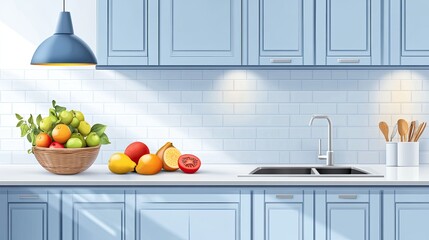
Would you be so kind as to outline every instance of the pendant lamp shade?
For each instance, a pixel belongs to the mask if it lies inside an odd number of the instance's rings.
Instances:
[[[95,55],[87,44],[74,34],[70,12],[60,12],[59,20],[55,34],[42,42],[35,52],[31,61],[32,65],[61,66],[70,66],[93,65],[98,64]]]

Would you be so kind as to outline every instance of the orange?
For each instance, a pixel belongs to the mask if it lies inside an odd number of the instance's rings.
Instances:
[[[144,154],[139,160],[138,164],[135,169],[137,173],[147,175],[151,175],[156,174],[160,172],[163,164],[161,159],[155,154]]]
[[[67,125],[63,124],[59,124],[57,125],[56,125],[52,132],[52,136],[54,140],[55,141],[62,144],[66,143],[70,138],[71,136],[71,131]]]
[[[36,138],[36,146],[39,147],[47,147],[45,148],[49,147],[52,141],[50,137],[47,133],[39,133]]]
[[[170,147],[165,150],[163,158],[163,168],[167,171],[175,171],[179,168],[178,161],[179,157],[182,155],[180,151],[176,148],[174,147]]]

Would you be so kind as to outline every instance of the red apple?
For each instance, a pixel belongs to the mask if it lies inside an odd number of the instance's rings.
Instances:
[[[145,144],[141,142],[134,142],[129,145],[126,148],[124,153],[132,160],[133,160],[137,165],[139,160],[142,156],[150,153],[149,149],[146,144]]]
[[[52,142],[49,147],[50,148],[64,148],[64,145],[61,144],[57,142]]]

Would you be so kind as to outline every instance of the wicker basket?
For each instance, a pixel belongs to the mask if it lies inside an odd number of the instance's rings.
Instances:
[[[96,147],[91,147],[71,149],[45,148],[33,147],[33,152],[40,165],[47,170],[52,173],[62,175],[70,175],[79,173],[84,171],[90,167],[96,159],[100,149],[100,145]]]

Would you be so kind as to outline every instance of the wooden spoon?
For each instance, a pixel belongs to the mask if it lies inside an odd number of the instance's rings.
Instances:
[[[421,124],[422,126],[420,130],[417,134],[414,140],[416,141],[414,142],[417,142],[421,136],[425,129],[427,124],[427,122],[424,122]]]
[[[412,137],[411,142],[415,142],[418,135],[422,128],[423,128],[424,122],[422,122],[422,123],[418,125],[414,131],[414,133]]]
[[[388,141],[389,143],[389,136],[388,138],[389,129],[387,123],[383,121],[379,122],[379,128],[384,136],[387,143]]]
[[[396,136],[398,124],[396,122],[394,126],[389,140],[391,141],[389,142],[392,142],[395,136]]]
[[[398,131],[400,136],[401,142],[403,142],[407,139],[405,139],[408,132],[408,125],[407,121],[403,119],[399,119],[398,122]]]
[[[414,121],[412,121],[410,125],[410,127],[408,131],[408,142],[411,142],[412,140],[412,138],[414,134],[415,130],[415,126],[416,122]]]

